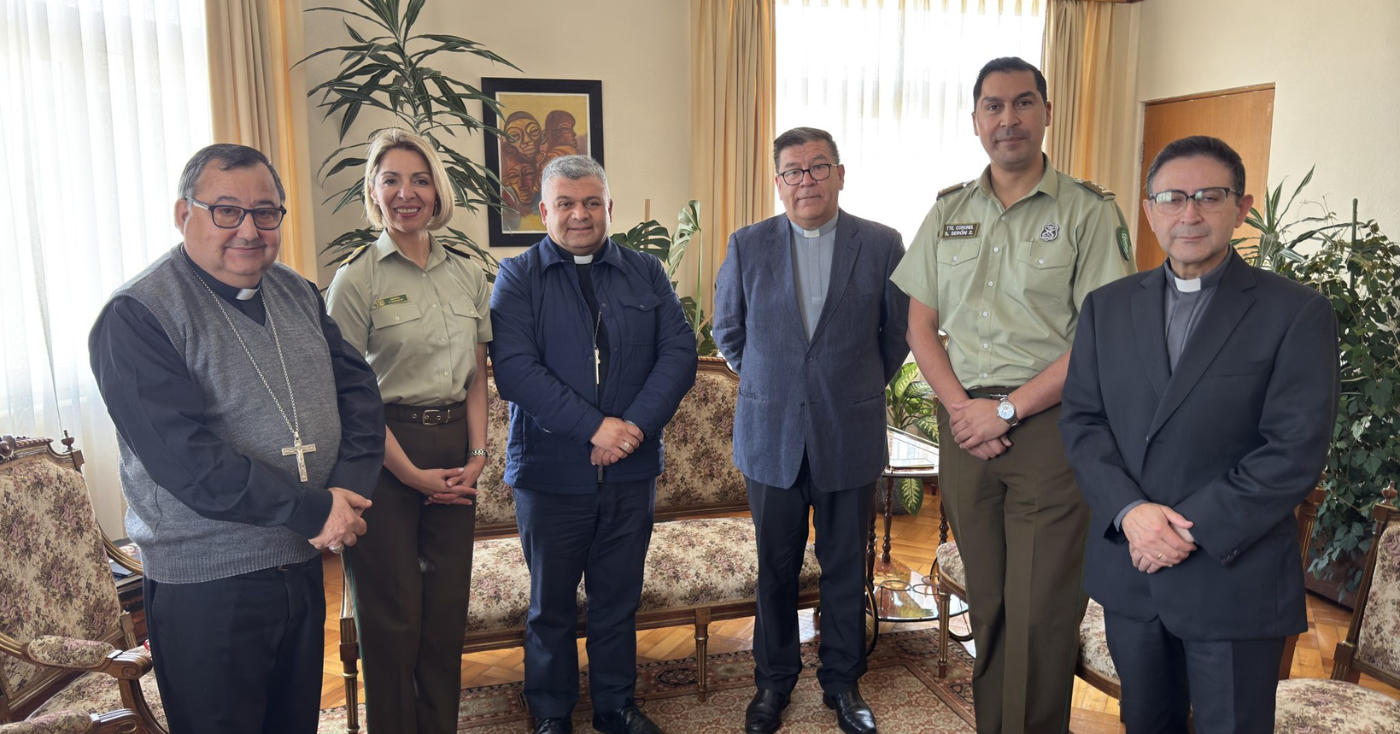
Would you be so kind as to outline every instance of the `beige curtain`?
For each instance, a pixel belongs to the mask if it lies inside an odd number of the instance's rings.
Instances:
[[[1053,123],[1047,134],[1047,151],[1054,165],[1072,176],[1091,180],[1115,192],[1129,221],[1136,224],[1135,202],[1142,197],[1136,179],[1139,134],[1141,129],[1140,106],[1136,98],[1137,46],[1140,29],[1140,5],[1083,0],[1051,0],[1045,30],[1042,64],[1053,109]]]
[[[288,214],[282,228],[282,261],[315,282],[317,270],[310,164],[308,154],[304,74],[292,66],[304,56],[302,37],[302,0],[205,0],[214,142],[245,144],[263,151],[274,164],[286,189]]]
[[[774,171],[770,152],[774,131],[775,85],[775,41],[773,0],[692,0],[692,109],[694,116],[692,138],[692,192],[701,205],[704,246],[701,259],[687,255],[686,275],[679,279],[684,293],[694,288],[698,278],[701,292],[696,295],[709,311],[715,278],[726,251],[728,238],[735,230],[771,216],[774,211]]]

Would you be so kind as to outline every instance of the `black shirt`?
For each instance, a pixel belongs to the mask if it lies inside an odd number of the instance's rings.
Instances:
[[[203,392],[158,321],[145,306],[130,296],[115,297],[99,315],[89,338],[90,361],[96,380],[118,432],[155,482],[204,518],[266,526],[284,525],[310,539],[319,533],[331,511],[332,497],[328,491],[307,491],[295,474],[241,455],[205,426]],[[320,301],[320,322],[331,356],[341,427],[338,459],[329,476],[328,487],[342,487],[369,498],[382,466],[385,436],[381,401],[374,372],[345,342]],[[240,301],[240,290],[217,280],[192,262],[181,248],[181,254],[216,295],[260,324],[266,319],[262,293]]]

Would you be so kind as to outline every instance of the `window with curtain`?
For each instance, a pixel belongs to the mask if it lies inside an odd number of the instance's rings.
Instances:
[[[809,125],[832,133],[847,173],[840,204],[847,212],[897,228],[908,245],[941,188],[979,176],[988,160],[972,128],[972,88],[981,65],[995,57],[1018,56],[1038,66],[1040,62],[1046,0],[776,0],[777,131]]]
[[[9,229],[0,245],[0,422],[0,433],[60,438],[65,428],[75,437],[88,462],[85,472],[100,523],[113,537],[124,536],[115,433],[89,367],[87,337],[96,315],[112,291],[181,240],[172,220],[177,178],[190,154],[212,141],[203,0],[2,0],[0,8],[0,71],[5,97],[0,114],[0,219]]]

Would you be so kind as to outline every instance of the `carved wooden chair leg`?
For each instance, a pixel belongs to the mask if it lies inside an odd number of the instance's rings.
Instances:
[[[347,717],[346,722],[346,734],[358,734],[360,730],[358,718],[358,668],[359,652],[356,625],[354,618],[340,618],[340,631],[341,641],[339,649],[343,670],[342,674],[344,687]]]
[[[695,644],[697,663],[697,695],[699,703],[705,703],[708,687],[708,670],[707,657],[708,629],[711,619],[711,613],[709,609],[704,608],[695,610]]]
[[[951,594],[939,584],[937,591],[938,615],[939,624],[938,645],[937,678],[946,678],[948,665],[949,639],[949,628],[951,608]]]

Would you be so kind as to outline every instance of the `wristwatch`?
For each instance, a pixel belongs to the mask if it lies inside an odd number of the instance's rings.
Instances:
[[[999,401],[997,409],[997,416],[1007,423],[1009,427],[1015,427],[1020,423],[1015,406],[1009,400],[1009,396],[1002,396]]]

